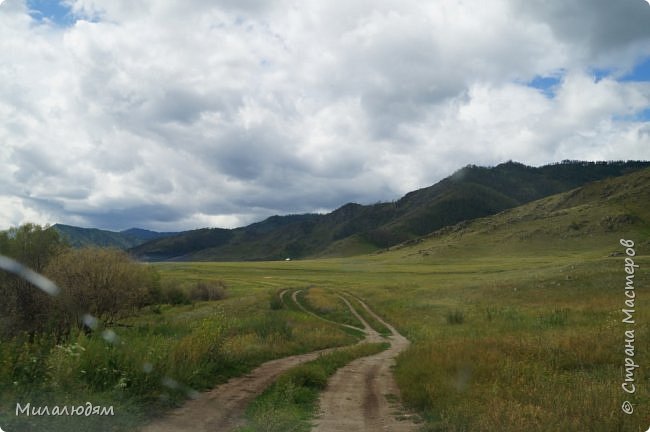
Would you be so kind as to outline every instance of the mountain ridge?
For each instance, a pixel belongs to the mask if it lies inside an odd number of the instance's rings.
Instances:
[[[58,232],[61,237],[74,247],[96,246],[103,247],[113,247],[121,249],[129,249],[144,243],[150,241],[179,234],[178,232],[160,232],[137,228],[131,228],[126,230],[118,231],[103,230],[96,228],[84,228],[58,223],[51,226],[51,228]]]
[[[442,260],[462,257],[517,256],[535,250],[539,253],[568,255],[573,252],[585,254],[585,250],[596,256],[616,256],[620,254],[619,243],[620,238],[632,238],[640,249],[648,249],[650,243],[650,167],[626,175],[594,181],[568,191],[542,198],[496,214],[448,226],[419,238],[402,243],[380,251],[376,254],[391,262],[404,258],[438,262]]]
[[[450,225],[495,214],[544,197],[567,191],[590,182],[623,175],[650,166],[650,162],[634,161],[597,162],[569,161],[537,167],[533,167],[510,161],[493,167],[466,166],[436,184],[407,193],[397,201],[367,205],[348,203],[327,214],[312,214],[273,216],[248,226],[227,230],[219,228],[208,228],[183,232],[176,235],[149,241],[129,249],[133,255],[143,260],[216,261],[278,260],[282,259],[333,256],[346,256],[370,252],[389,247],[423,236]]]

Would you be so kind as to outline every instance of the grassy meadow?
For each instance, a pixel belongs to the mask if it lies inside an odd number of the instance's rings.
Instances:
[[[349,345],[360,340],[355,333],[301,311],[290,301],[280,302],[282,290],[302,290],[298,298],[305,307],[327,319],[359,326],[337,294],[360,298],[413,342],[397,359],[395,374],[405,404],[423,417],[422,432],[534,431],[646,431],[650,423],[650,275],[648,213],[644,181],[632,188],[613,179],[606,188],[598,185],[541,200],[491,217],[453,226],[418,240],[371,255],[342,258],[264,262],[182,262],[153,264],[164,286],[188,287],[217,282],[226,290],[223,300],[148,306],[137,315],[117,322],[108,332],[76,333],[62,341],[43,335],[36,338],[18,337],[0,344],[0,423],[9,430],[96,430],[127,431],[201,391],[249,369],[266,360],[326,347]],[[86,403],[114,405],[116,415],[109,420],[93,417],[14,417],[15,401],[55,405]],[[623,238],[635,241],[634,324],[623,322],[626,297],[625,249],[618,241]],[[269,404],[286,402],[295,386],[282,380],[248,411],[251,424],[265,417]],[[633,395],[623,392],[626,359],[640,366],[627,376],[637,385]],[[305,410],[295,413],[293,404],[285,408],[304,422]],[[620,408],[628,400],[635,410],[628,416]],[[318,386],[309,390],[313,402]],[[634,342],[625,340],[633,329]]]
[[[399,359],[395,372],[405,403],[424,417],[424,431],[618,431],[643,431],[649,423],[648,361],[650,310],[647,273],[642,270],[650,265],[647,255],[635,257],[641,269],[636,278],[636,363],[642,366],[635,371],[636,394],[627,396],[620,387],[624,377],[624,331],[630,327],[621,322],[625,283],[624,256],[608,256],[623,249],[614,239],[606,249],[549,253],[541,248],[496,256],[474,251],[448,256],[424,255],[407,248],[362,258],[250,263],[167,263],[155,265],[164,280],[174,281],[223,280],[229,288],[227,300],[161,307],[124,321],[117,329],[121,341],[112,345],[97,337],[82,334],[62,345],[43,342],[41,353],[37,341],[2,345],[0,369],[4,408],[18,399],[35,403],[36,392],[41,400],[62,402],[111,401],[117,413],[110,430],[129,430],[153,414],[268,359],[330,346],[354,343],[358,339],[328,323],[287,306],[273,310],[270,301],[283,288],[303,289],[312,308],[345,316],[335,292],[348,292],[363,299],[414,343]],[[16,430],[45,419],[7,416],[3,423]],[[628,399],[638,409],[631,416],[621,413],[621,404]],[[84,421],[98,421],[93,419],[54,419],[61,422],[74,420],[77,427]]]
[[[649,412],[648,372],[642,366],[648,364],[650,309],[647,272],[637,273],[636,290],[635,360],[641,367],[634,372],[637,388],[635,395],[626,395],[621,388],[624,377],[625,343],[624,331],[631,327],[623,323],[625,273],[622,256],[608,256],[610,249],[547,255],[532,249],[527,256],[487,256],[440,259],[403,256],[400,265],[391,257],[379,255],[366,259],[339,259],[285,263],[161,264],[161,271],[170,275],[193,266],[199,272],[213,271],[227,280],[231,277],[246,287],[315,285],[330,290],[346,290],[364,299],[414,343],[398,360],[396,375],[405,403],[425,416],[427,431],[529,431],[617,431],[645,431],[650,421]],[[621,413],[621,405],[627,399],[638,408],[632,416]],[[637,256],[636,261],[642,269],[650,264],[647,256]],[[611,251],[620,250],[618,242],[612,242]]]
[[[424,431],[645,431],[650,423],[648,373],[642,365],[649,364],[650,297],[648,291],[648,226],[631,222],[646,219],[645,208],[615,188],[606,189],[598,185],[529,204],[492,217],[458,225],[399,248],[368,256],[308,261],[244,264],[190,264],[197,269],[211,269],[226,279],[249,278],[243,285],[312,286],[325,293],[344,291],[365,300],[413,342],[411,348],[399,357],[395,372],[405,403],[425,417]],[[635,276],[635,325],[623,323],[625,303],[625,248],[619,244],[620,238],[635,239],[635,261],[640,267]],[[634,352],[636,393],[628,396],[621,387],[625,377],[625,331],[633,329],[635,333]],[[164,264],[160,270],[173,275],[183,264]],[[636,407],[632,415],[623,414],[621,407],[626,400]],[[607,196],[608,206],[595,204],[594,196]]]

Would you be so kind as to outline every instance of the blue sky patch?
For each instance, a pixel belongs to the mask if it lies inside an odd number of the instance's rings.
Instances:
[[[649,122],[650,120],[650,107],[636,113],[633,117],[634,117],[634,121],[643,122]]]
[[[650,81],[650,57],[647,57],[640,62],[636,64],[633,70],[621,77],[620,81],[633,81],[637,82],[642,81]]]
[[[608,77],[620,82],[637,82],[650,81],[650,57],[647,57],[636,63],[632,70],[623,74],[619,71],[612,69],[592,69],[591,72],[597,82],[604,78]]]
[[[528,86],[539,90],[547,97],[552,99],[555,95],[556,89],[562,78],[562,74],[557,76],[537,76],[533,79],[525,84]]]
[[[29,10],[30,16],[38,22],[49,21],[58,26],[63,27],[68,27],[73,25],[76,20],[71,12],[70,7],[61,1],[53,0],[28,0],[27,5]]]

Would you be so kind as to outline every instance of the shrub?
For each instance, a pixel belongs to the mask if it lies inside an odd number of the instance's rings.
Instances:
[[[186,305],[192,303],[189,297],[186,293],[178,284],[173,283],[168,283],[163,285],[162,292],[162,302],[172,305]]]
[[[192,301],[212,301],[225,299],[227,295],[225,282],[218,280],[214,281],[199,281],[191,288],[189,296]]]
[[[152,302],[152,296],[156,289],[156,278],[154,270],[134,261],[124,252],[116,249],[84,248],[85,249],[70,250],[58,255],[49,262],[45,273],[60,286],[61,292],[57,299],[61,310],[61,319],[69,326],[81,326],[81,318],[84,314],[89,313],[106,322],[111,322]]]

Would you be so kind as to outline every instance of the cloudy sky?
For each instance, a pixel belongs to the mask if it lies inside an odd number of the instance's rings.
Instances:
[[[274,214],[330,211],[349,201],[369,203],[396,199],[408,191],[432,184],[466,164],[494,165],[511,159],[534,165],[563,160],[650,159],[650,5],[644,0],[299,0],[5,0],[0,6],[0,230],[25,222],[60,223],[119,230],[134,226],[159,230],[241,226]]]

